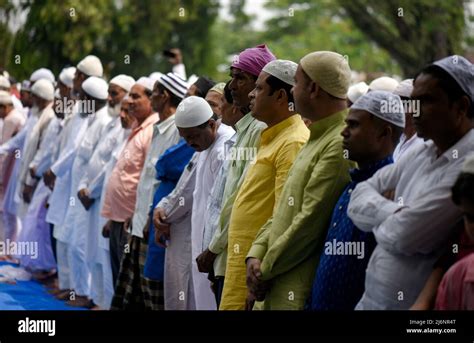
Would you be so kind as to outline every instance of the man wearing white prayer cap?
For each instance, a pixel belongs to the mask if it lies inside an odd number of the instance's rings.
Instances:
[[[71,183],[69,193],[69,199],[76,205],[68,207],[65,217],[64,230],[67,234],[66,241],[69,245],[68,249],[69,267],[69,278],[71,282],[71,287],[75,292],[75,299],[71,299],[66,303],[71,306],[86,307],[94,306],[90,299],[90,273],[89,266],[86,259],[86,253],[88,238],[88,223],[83,220],[87,217],[87,210],[81,205],[78,196],[81,181],[86,171],[95,149],[104,136],[104,131],[112,118],[107,112],[108,85],[103,79],[95,76],[91,76],[82,83],[82,98],[81,104],[87,104],[83,106],[82,113],[88,114],[88,123],[87,128],[78,147],[70,172],[71,174]]]
[[[351,107],[352,105],[358,98],[367,93],[369,86],[364,82],[359,82],[349,87],[348,94],[347,93],[348,103],[348,107]]]
[[[384,76],[383,76],[373,80],[369,85],[369,91],[378,90],[393,92],[398,85],[398,81],[390,77]]]
[[[30,78],[30,82],[33,84],[37,81],[41,79],[46,79],[53,83],[55,82],[55,78],[54,75],[50,69],[46,68],[41,68],[36,70],[31,74]]]
[[[374,233],[377,245],[369,261],[366,271],[365,291],[355,310],[405,310],[411,307],[422,290],[440,254],[456,231],[456,224],[462,217],[462,212],[451,200],[451,188],[459,174],[466,158],[474,149],[474,132],[472,120],[472,103],[474,84],[472,64],[461,56],[454,55],[445,58],[423,68],[415,77],[410,100],[421,101],[420,111],[413,119],[418,136],[427,139],[424,143],[404,156],[395,163],[382,169],[370,179],[358,185],[352,194],[348,209],[348,215],[360,230]]]
[[[99,141],[86,167],[77,189],[77,195],[81,203],[81,214],[78,218],[77,225],[87,228],[86,239],[85,259],[91,274],[90,298],[98,309],[109,309],[113,292],[113,285],[108,246],[109,242],[102,237],[103,220],[100,215],[102,199],[100,195],[103,191],[105,179],[103,175],[107,175],[113,166],[108,165],[110,161],[114,160],[113,152],[122,142],[125,132],[121,124],[120,111],[117,115],[114,109],[118,106],[119,110],[127,94],[135,82],[133,78],[121,73],[110,80],[108,88],[107,110],[112,119],[104,128]]]
[[[232,251],[228,252],[227,263],[224,281],[224,297],[232,295],[232,306],[227,305],[226,309],[241,309],[246,301],[248,293],[246,286],[246,258],[254,240],[263,224],[272,216],[275,203],[279,196],[279,192],[298,153],[309,137],[309,131],[300,116],[295,111],[294,101],[290,91],[295,83],[295,76],[298,64],[288,60],[281,60],[277,59],[266,64],[258,76],[254,90],[249,93],[250,109],[253,117],[265,123],[267,127],[261,134],[261,141],[258,150],[254,150],[253,160],[247,172],[234,202],[228,230],[228,246],[234,246],[239,243],[239,253]],[[245,226],[241,225],[243,220],[247,220]],[[237,306],[240,297],[241,307]],[[230,283],[230,288],[225,284]]]
[[[365,271],[370,257],[375,246],[375,239],[372,233],[362,233],[347,216],[347,206],[354,188],[360,183],[370,178],[378,171],[384,167],[393,163],[392,154],[403,129],[404,119],[403,109],[400,105],[400,97],[384,91],[371,91],[358,98],[351,108],[346,119],[346,125],[341,134],[343,138],[343,145],[347,158],[357,163],[358,167],[350,171],[351,181],[340,196],[332,211],[333,216],[328,226],[328,232],[324,242],[326,248],[336,241],[343,245],[356,241],[364,247],[364,254],[359,254],[356,259],[353,255],[340,255],[336,256],[327,249],[322,253],[315,273],[311,295],[311,310],[333,310],[337,311],[352,310],[363,294],[365,281]],[[384,103],[395,103],[396,101],[399,105],[385,109]]]
[[[135,82],[133,78],[127,75],[121,74],[116,76],[109,81],[108,92],[108,109],[109,115],[113,117],[117,117],[120,113],[120,108],[122,100],[129,91]]]
[[[197,310],[216,310],[216,301],[206,274],[199,272],[196,261],[197,256],[203,251],[202,247],[204,224],[204,217],[202,213],[206,213],[207,202],[219,170],[223,162],[224,144],[234,133],[233,129],[216,121],[216,117],[208,103],[201,97],[191,96],[184,99],[177,108],[175,116],[175,123],[178,128],[180,135],[184,138],[188,145],[195,149],[199,154],[196,164],[195,185],[193,195],[191,218],[191,226],[189,234],[191,238],[191,259],[187,260],[191,267],[195,302]],[[169,214],[162,209],[159,216],[162,222],[166,223],[165,215]],[[156,237],[160,237],[162,233],[157,228]],[[173,226],[170,226],[170,236],[173,237]],[[184,194],[177,194],[177,196],[184,196]],[[174,261],[167,261],[172,265]],[[168,209],[171,213],[174,209]]]
[[[31,94],[31,82],[28,80],[24,80],[22,83],[20,91],[20,100],[22,104],[26,111],[27,112],[32,105]]]
[[[58,79],[58,86],[60,93],[61,98],[65,98],[69,99],[73,98],[71,93],[73,88],[73,83],[76,70],[76,68],[74,67],[65,67],[60,73]]]
[[[94,106],[105,104],[107,97],[107,84],[103,81],[95,80],[88,84],[85,89],[81,86],[88,78],[101,76],[103,72],[102,64],[96,56],[88,56],[77,64],[73,80],[72,99],[67,98],[67,105],[73,102],[73,106],[65,106],[65,119],[58,151],[58,158],[48,170],[43,174],[43,181],[52,191],[49,200],[49,204],[46,221],[53,226],[53,236],[56,241],[56,254],[57,252],[59,291],[55,297],[64,300],[69,299],[70,290],[74,287],[78,287],[81,296],[88,291],[86,286],[78,283],[70,278],[69,259],[69,247],[73,245],[66,227],[70,222],[66,216],[69,207],[69,198],[72,193],[76,201],[77,189],[71,191],[73,165],[79,152],[82,151],[81,144],[85,144],[85,135],[91,128],[92,123],[99,122],[93,126],[100,126],[102,121],[97,119],[98,114],[101,113],[100,117],[111,119],[107,112],[106,107],[102,107],[101,111],[94,113]],[[84,91],[88,91],[89,95],[83,95]],[[86,273],[82,269],[81,278]],[[85,298],[79,298],[83,303]],[[106,116],[101,115],[105,110]],[[92,130],[92,134],[97,130]]]
[[[413,90],[413,79],[406,79],[399,83],[397,87],[392,93],[399,95],[402,100],[404,104],[405,114],[405,127],[404,131],[401,136],[400,141],[397,146],[393,154],[393,158],[395,162],[409,150],[414,149],[419,145],[423,143],[423,139],[419,138],[416,132],[413,122],[413,116],[417,114],[414,112],[419,112],[419,107],[420,106],[416,107],[417,103],[411,100],[411,93]]]
[[[18,206],[18,215],[21,219],[26,213],[26,211],[38,182],[38,179],[31,177],[29,170],[29,166],[35,156],[38,149],[41,145],[44,139],[44,133],[54,116],[54,112],[52,108],[54,96],[54,87],[50,80],[44,79],[38,79],[31,88],[33,105],[32,114],[37,116],[38,120],[31,132],[27,135],[20,165],[18,181],[15,200]]]
[[[101,62],[99,58],[93,55],[88,55],[82,60],[77,64],[76,69],[75,76],[73,82],[73,90],[78,96],[81,91],[81,85],[87,78],[91,76],[102,77],[103,75],[103,67]]]

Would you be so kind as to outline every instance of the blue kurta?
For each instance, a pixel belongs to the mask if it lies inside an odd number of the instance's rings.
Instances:
[[[350,171],[351,181],[342,194],[335,206],[325,243],[320,259],[312,289],[310,304],[312,310],[353,310],[364,292],[365,272],[370,257],[376,245],[375,237],[372,233],[364,232],[358,229],[347,215],[347,209],[352,191],[358,183],[366,180],[373,176],[376,171],[389,164],[393,163],[393,158],[390,156],[364,169],[354,169]],[[355,251],[341,248],[347,243],[356,242],[363,250],[363,254],[356,255]]]
[[[153,210],[162,198],[166,196],[173,191],[184,169],[189,162],[195,150],[187,145],[183,138],[177,144],[166,150],[156,163],[156,176],[160,183],[154,195],[152,210],[150,214],[151,220],[148,243],[148,250],[144,270],[144,276],[149,279],[156,281],[163,281],[164,277],[164,267],[165,249],[155,244],[155,235],[153,222],[152,218],[153,214]]]

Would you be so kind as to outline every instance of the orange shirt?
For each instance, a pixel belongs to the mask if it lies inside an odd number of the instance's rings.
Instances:
[[[131,218],[135,209],[136,193],[141,171],[143,167],[146,156],[151,143],[153,132],[153,126],[159,119],[158,114],[154,113],[147,118],[140,126],[134,128],[128,139],[126,144],[120,155],[107,183],[104,202],[101,215],[107,218],[119,222],[124,222],[127,218]]]

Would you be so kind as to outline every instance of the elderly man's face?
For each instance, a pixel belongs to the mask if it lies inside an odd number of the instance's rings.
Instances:
[[[208,103],[212,109],[215,114],[220,118],[222,114],[221,106],[222,100],[224,97],[223,95],[218,93],[214,91],[209,91],[206,96],[205,99]]]
[[[210,119],[207,126],[203,128],[202,127],[182,128],[178,128],[180,136],[184,138],[188,145],[197,151],[200,152],[208,149],[216,139],[217,129],[217,123],[212,119]]]
[[[146,93],[146,88],[138,84],[135,84],[132,88],[129,95],[130,103],[129,110],[130,114],[138,121],[142,121],[148,117],[152,113],[151,100]]]
[[[413,115],[413,123],[419,137],[426,139],[439,140],[440,137],[448,137],[453,134],[458,120],[458,113],[459,107],[455,102],[451,103],[447,95],[439,85],[438,79],[429,74],[420,74],[414,82],[414,88],[411,95],[412,100],[420,101],[420,110],[418,116]]]
[[[134,119],[129,113],[129,100],[124,100],[126,101],[122,101],[121,106],[120,116],[121,124],[124,129],[129,129],[134,121]]]
[[[254,77],[250,74],[237,68],[231,68],[231,81],[229,85],[235,106],[242,108],[248,107],[249,103],[248,95],[255,87],[255,81]]]
[[[108,91],[108,97],[107,101],[109,107],[114,107],[118,105],[126,95],[126,91],[124,89],[117,85],[113,84],[109,84]]]

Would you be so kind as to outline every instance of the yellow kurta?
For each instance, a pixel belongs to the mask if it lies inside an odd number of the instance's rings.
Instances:
[[[262,131],[260,146],[255,164],[250,167],[235,200],[230,219],[228,239],[228,254],[223,293],[220,306],[220,310],[235,310],[244,309],[247,292],[246,283],[246,271],[245,258],[258,231],[273,214],[273,210],[287,177],[289,171],[298,153],[309,137],[309,131],[299,115],[294,115],[275,125]]]
[[[278,310],[302,310],[311,290],[314,274],[324,242],[334,205],[350,179],[348,170],[355,165],[344,157],[341,132],[345,126],[344,121],[348,112],[344,110],[312,123],[310,127],[311,135],[306,145],[302,148],[291,169],[272,217],[261,228],[247,256],[261,259],[262,280],[270,281],[271,285],[263,303],[256,303],[253,309]]]

